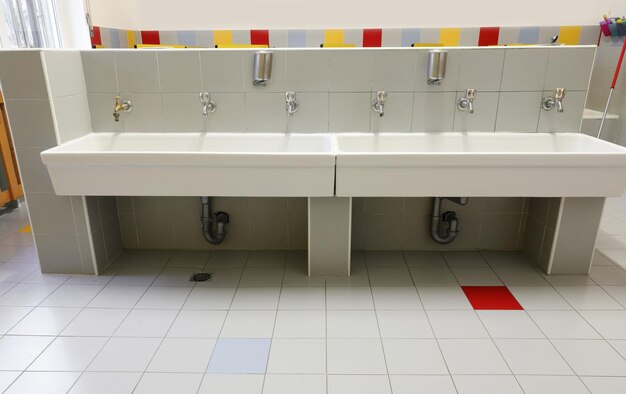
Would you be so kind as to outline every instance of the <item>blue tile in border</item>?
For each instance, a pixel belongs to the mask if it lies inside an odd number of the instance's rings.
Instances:
[[[305,30],[288,30],[288,48],[307,48],[307,34]]]
[[[120,48],[120,36],[119,38],[120,31],[117,29],[111,29],[110,32],[111,47],[114,48]]]
[[[420,42],[420,29],[415,28],[405,28],[407,29],[402,29],[401,38],[401,46],[404,47],[411,47],[412,44]]]
[[[178,39],[178,43],[181,45],[192,46],[196,46],[195,32],[193,31],[180,31],[178,32],[177,33]]]
[[[539,27],[520,27],[519,38],[519,44],[538,44],[540,31]]]
[[[270,345],[270,339],[218,339],[207,369],[207,373],[222,374],[248,374],[265,373],[268,357]]]

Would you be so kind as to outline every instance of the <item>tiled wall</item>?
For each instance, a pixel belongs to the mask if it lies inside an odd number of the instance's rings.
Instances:
[[[594,47],[514,47],[516,48],[449,49],[447,77],[437,88],[426,83],[427,49],[329,50],[274,50],[273,76],[267,87],[252,86],[252,50],[196,50],[82,51],[93,131],[227,131],[270,132],[425,131],[507,131],[546,132],[579,130],[594,53]],[[542,111],[539,104],[542,96],[551,94],[555,87],[567,88],[564,113]],[[111,114],[112,98],[116,93],[133,100],[133,112],[123,115],[120,123],[115,123]],[[455,102],[467,88],[477,89],[474,115],[458,111]],[[389,91],[385,117],[380,118],[370,108],[376,90]],[[198,94],[207,90],[219,108],[206,119],[202,117]],[[284,105],[284,91],[296,91],[300,107],[296,115],[288,119]]]
[[[511,47],[507,48],[450,49],[446,80],[438,87],[426,84],[427,49],[342,50],[338,49],[274,50],[275,59],[272,79],[267,87],[253,87],[251,78],[252,50],[198,50],[82,51],[93,131],[239,131],[256,132],[433,131],[578,131],[594,54],[593,47]],[[431,199],[355,199],[353,203],[353,249],[520,249],[526,217],[525,199],[472,199],[467,208],[446,204],[459,213],[461,233],[453,244],[444,246],[433,243],[428,233]],[[231,213],[231,224],[227,240],[216,248],[239,249],[306,249],[307,220],[305,199],[215,198],[216,209]],[[124,247],[130,248],[216,249],[203,239],[199,226],[200,204],[197,198],[118,198],[119,219]],[[540,111],[540,98],[556,87],[568,88],[564,114]],[[456,101],[465,88],[477,88],[476,113],[472,115],[456,110]],[[116,93],[133,100],[134,112],[122,114],[120,123],[113,122],[111,107]],[[378,89],[390,91],[384,118],[380,118],[370,109],[374,94]],[[199,91],[210,91],[218,110],[203,119],[198,98]],[[301,107],[294,117],[288,119],[284,105],[284,91],[295,90]]]
[[[409,47],[415,44],[440,44],[446,46],[481,46],[523,44],[546,44],[551,42],[552,37],[559,35],[558,43],[568,45],[595,45],[599,32],[599,25],[586,26],[532,26],[482,27],[402,28],[382,29],[378,28],[352,29],[234,30],[166,31],[141,31],[110,28],[95,26],[91,42],[94,47],[111,48],[131,48],[138,44],[151,45],[175,45],[191,47],[205,47],[241,45],[262,45],[272,47],[283,47],[296,48],[344,45],[358,47]]]

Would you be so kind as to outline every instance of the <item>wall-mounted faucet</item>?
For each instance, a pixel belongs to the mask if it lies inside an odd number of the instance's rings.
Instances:
[[[473,114],[474,112],[474,107],[473,102],[475,98],[476,94],[476,90],[474,89],[466,89],[465,94],[465,96],[461,98],[457,101],[457,108],[462,111],[466,111],[467,110],[469,114]]]
[[[115,96],[114,98],[115,102],[113,114],[115,121],[115,122],[119,122],[120,116],[122,111],[127,113],[132,111],[133,106],[131,101],[127,99],[123,99],[122,100],[120,96]]]
[[[286,111],[289,117],[293,116],[297,111],[299,107],[299,104],[296,99],[296,93],[294,92],[286,92],[285,96],[286,102]]]
[[[564,112],[563,102],[563,98],[565,97],[566,92],[566,88],[555,88],[553,92],[553,96],[546,97],[542,98],[541,106],[543,110],[549,111],[556,107],[558,112],[560,113]]]
[[[376,97],[376,99],[372,104],[373,111],[379,114],[379,118],[384,116],[384,107],[386,102],[387,96],[387,92],[385,91],[378,91]]]
[[[210,93],[206,92],[203,92],[199,94],[199,98],[202,106],[202,114],[204,117],[208,117],[208,114],[211,113],[215,112],[216,108],[217,108],[216,104],[210,97]]]

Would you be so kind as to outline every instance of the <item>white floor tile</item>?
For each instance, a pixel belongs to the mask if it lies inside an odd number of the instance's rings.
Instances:
[[[7,371],[0,371],[0,392],[4,392],[16,379],[20,376],[21,372]]]
[[[387,369],[380,339],[327,339],[327,373],[332,374],[387,374]]]
[[[594,329],[598,331],[600,335],[606,339],[626,339],[626,311],[580,311],[581,315],[589,322]]]
[[[584,394],[589,392],[585,386],[579,378],[575,376],[551,376],[529,375],[517,375],[516,377],[524,392],[528,394]]]
[[[211,281],[202,282],[198,282],[195,287],[236,287],[239,285],[243,270],[242,267],[236,267],[234,268],[207,268],[205,272],[209,272],[213,274]]]
[[[149,310],[135,309],[130,312],[126,318],[114,333],[115,336],[130,337],[164,337],[172,324],[178,312],[177,310]]]
[[[207,262],[207,267],[233,268],[234,267],[244,267],[247,261],[249,253],[248,251],[213,251],[210,256]]]
[[[187,338],[218,338],[226,317],[227,311],[213,311],[191,310],[181,310],[167,334],[168,337]]]
[[[427,312],[434,333],[437,338],[489,338],[489,335],[485,329],[481,321],[474,310],[433,310]]]
[[[613,394],[622,392],[624,387],[626,387],[626,377],[581,377],[581,379],[590,390],[595,394]]]
[[[327,281],[325,277],[308,276],[308,264],[305,259],[303,262],[297,261],[286,263],[283,281],[283,286],[287,286],[291,287],[302,286],[323,287]],[[345,279],[349,279],[349,277]]]
[[[607,342],[600,340],[552,340],[553,344],[577,374],[581,376],[626,376],[626,362]]]
[[[449,375],[443,376],[429,376],[407,375],[390,375],[391,385],[394,394],[416,394],[420,393],[427,394],[457,394],[453,381]]]
[[[541,339],[498,339],[494,341],[514,374],[545,375],[571,375],[573,373],[567,364],[551,344],[549,340]]]
[[[372,287],[372,293],[374,300],[374,305],[377,310],[386,309],[401,310],[419,310],[423,308],[415,287],[411,286],[409,287]]]
[[[279,287],[239,287],[236,292],[231,306],[231,310],[273,310],[277,309],[281,288]]]
[[[30,312],[34,308],[30,307],[22,307],[0,306],[0,335],[4,334],[9,330]]]
[[[279,309],[303,310],[308,309],[325,309],[325,287],[283,287],[280,294]]]
[[[380,338],[376,314],[373,310],[331,310],[327,312],[327,338]]]
[[[167,263],[167,267],[187,267],[201,269],[205,266],[211,255],[211,252],[205,251],[175,251],[173,255]]]
[[[58,337],[48,347],[29,367],[28,370],[33,371],[84,371],[102,348],[106,342],[106,338],[80,337]]]
[[[220,337],[225,338],[271,338],[276,316],[276,311],[230,311],[226,319]]]
[[[36,270],[29,275],[20,282],[23,283],[46,284],[62,284],[68,281],[71,276],[70,275],[54,274],[45,274],[36,269]]]
[[[203,375],[204,374],[174,373],[144,373],[140,381],[135,389],[134,394],[168,394],[172,393],[183,394],[196,394],[199,388]]]
[[[411,267],[410,272],[415,286],[458,286],[458,281],[450,269],[446,266],[438,268],[426,268],[419,266],[415,267]]]
[[[160,344],[161,339],[155,338],[114,338],[109,340],[87,369],[89,371],[126,372],[142,372],[145,370]]]
[[[446,261],[450,267],[471,266],[487,266],[487,262],[484,259],[479,252],[467,251],[450,251],[448,252],[443,252],[443,256]]]
[[[248,258],[246,263],[246,267],[283,267],[285,263],[286,257],[285,251],[279,250],[268,250],[264,251],[249,251]]]
[[[229,309],[236,290],[235,288],[222,287],[218,288],[197,287],[193,288],[186,301],[182,309],[214,310],[225,310]]]
[[[455,384],[460,394],[499,394],[504,393],[511,394],[523,392],[516,380],[515,377],[508,375],[454,375],[453,378]]]
[[[410,267],[414,267],[421,266],[427,268],[443,267],[447,266],[445,260],[440,252],[434,251],[404,251],[403,253],[406,263]]]
[[[274,338],[326,338],[326,312],[323,310],[305,310],[301,311],[291,310],[279,310],[276,318],[276,322],[274,330]]]
[[[267,369],[267,373],[306,374],[322,374],[326,373],[326,341],[323,339],[274,339],[271,344],[268,364]]]
[[[86,308],[79,313],[76,317],[61,333],[62,336],[103,336],[107,337],[112,335],[131,310],[125,309]]]
[[[571,310],[572,308],[558,292],[551,287],[544,286],[540,287],[509,287],[510,291],[525,310]]]
[[[511,372],[491,339],[441,339],[439,342],[444,358],[451,374],[510,374]]]
[[[626,267],[626,250],[604,250],[603,249],[602,254],[604,254],[606,258],[615,263],[623,267]],[[626,229],[626,224],[622,224],[623,225]]]
[[[493,268],[502,281],[507,286],[548,286],[548,283],[533,267],[528,266],[524,267],[495,267]]]
[[[32,311],[10,330],[8,334],[15,335],[47,335],[56,336],[76,317],[81,310],[80,308],[61,308],[37,307]]]
[[[541,331],[525,311],[509,310],[481,310],[476,312],[492,338],[545,338]]]
[[[54,337],[34,336],[5,336],[0,339],[0,370],[22,371],[28,367],[50,344],[54,339]]]
[[[103,286],[93,285],[70,285],[64,284],[57,289],[40,304],[42,306],[69,307],[85,307],[103,288]]]
[[[374,306],[371,289],[368,287],[328,287],[326,291],[326,297],[327,307],[329,310],[334,309],[373,309]]]
[[[446,309],[472,309],[471,305],[467,299],[467,298],[459,286],[455,287],[419,287],[418,292],[425,310]]]
[[[391,394],[389,379],[386,375],[328,375],[328,394]]]
[[[65,284],[82,285],[97,285],[106,286],[114,276],[103,273],[101,273],[97,276],[93,275],[71,275]]]
[[[16,256],[19,252],[25,249],[25,246],[5,245],[4,246],[0,246],[0,260],[1,262],[5,262],[10,261],[12,257]]]
[[[41,394],[58,394],[67,393],[79,377],[81,373],[73,372],[24,372],[4,393],[11,394],[30,394],[34,393]]]
[[[622,309],[624,308],[601,288],[596,286],[558,286],[554,288],[577,310],[603,310]]]
[[[436,340],[432,339],[384,339],[383,344],[387,366],[388,370],[390,374],[428,374],[432,375],[439,374],[447,374],[448,371],[440,350]]]
[[[16,285],[6,292],[0,297],[0,305],[13,306],[36,306],[52,293],[58,286],[58,284],[29,284],[21,283]]]
[[[123,265],[118,273],[109,283],[110,286],[150,286],[162,270],[162,267],[154,266],[130,265]]]
[[[182,372],[201,373],[206,371],[216,340],[214,339],[166,338],[162,343],[147,368],[147,372]]]
[[[235,374],[229,375],[206,374],[203,379],[198,394],[261,394],[263,385],[264,375]]]
[[[488,263],[491,267],[527,267],[532,265],[532,262],[522,253],[518,251],[483,251],[480,252],[483,257]]]
[[[263,390],[263,394],[291,394],[295,393],[302,394],[326,394],[326,376],[322,375],[282,374],[266,374]]]
[[[172,251],[160,250],[136,250],[129,256],[128,265],[139,266],[164,267],[171,257],[172,257],[173,253]]]
[[[106,286],[88,305],[88,307],[103,308],[132,308],[142,296],[147,289],[146,287],[126,286]]]
[[[471,267],[460,266],[451,268],[460,285],[465,286],[501,286],[502,283],[491,267]]]
[[[591,273],[590,271],[589,277],[599,285],[611,285],[622,286],[626,285],[626,271],[620,267],[616,266],[592,266]]]
[[[15,283],[8,283],[0,282],[0,295],[4,294],[6,292],[10,289],[15,286]]]
[[[153,283],[152,286],[164,286],[187,287],[193,287],[196,282],[190,280],[193,274],[202,270],[197,268],[181,267],[170,267],[168,266],[163,269]]]
[[[408,269],[404,265],[399,267],[368,267],[368,273],[371,286],[375,286],[379,287],[386,286],[413,286],[413,282]]]
[[[284,266],[279,267],[248,267],[244,268],[239,286],[268,286],[272,287],[281,286],[284,273]]]
[[[377,310],[377,315],[380,332],[382,338],[435,338],[425,311],[407,311],[385,310]]]
[[[609,344],[620,354],[626,359],[626,340],[608,340]]]
[[[185,302],[192,288],[184,287],[150,287],[144,294],[135,306],[135,308],[148,309],[180,309]]]
[[[401,251],[368,251],[364,254],[366,263],[368,267],[398,267],[405,266],[405,262]]]
[[[594,281],[590,279],[588,275],[568,274],[553,274],[549,275],[542,275],[547,282],[554,286],[578,286],[597,285]]]
[[[107,394],[111,393],[120,394],[129,394],[133,393],[134,388],[141,377],[141,373],[109,372],[85,372],[78,380],[69,392],[71,394]]]
[[[599,339],[600,337],[596,331],[575,311],[529,311],[528,313],[548,338],[555,339]]]
[[[21,281],[33,273],[38,267],[32,264],[10,263],[6,263],[4,264],[0,264],[0,282],[7,283],[17,283]]]

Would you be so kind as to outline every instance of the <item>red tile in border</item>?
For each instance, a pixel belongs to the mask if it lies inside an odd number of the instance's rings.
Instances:
[[[160,40],[159,31],[141,31],[142,44],[156,45],[160,45]]]
[[[462,286],[462,289],[472,306],[476,310],[523,310],[523,308],[506,286]]]
[[[269,31],[267,30],[250,30],[250,41],[252,45],[265,45],[269,46]]]
[[[102,45],[101,36],[100,27],[96,26],[93,26],[93,37],[91,37],[91,45],[93,46],[98,45]]]
[[[382,29],[363,29],[363,47],[382,47]]]
[[[478,46],[483,46],[498,45],[500,27],[481,27],[480,30],[479,37]]]

